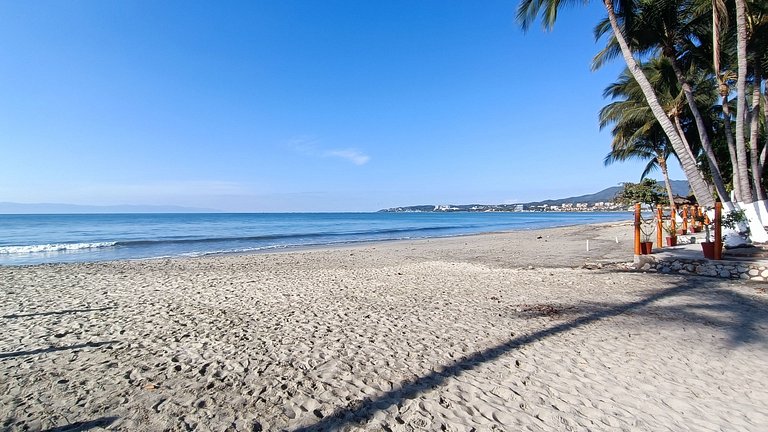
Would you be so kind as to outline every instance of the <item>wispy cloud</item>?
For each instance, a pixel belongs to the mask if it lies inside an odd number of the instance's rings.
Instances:
[[[364,165],[370,160],[370,156],[359,151],[354,149],[340,149],[338,150],[329,150],[324,153],[324,157],[335,157],[339,158],[344,159],[356,165]]]
[[[372,159],[369,155],[355,148],[331,149],[323,148],[317,139],[304,137],[295,139],[288,142],[287,146],[295,152],[304,156],[320,158],[338,158],[360,166],[367,163]]]
[[[285,146],[292,151],[305,156],[310,156],[314,157],[318,156],[319,152],[318,142],[317,139],[309,137],[300,137],[288,141]]]

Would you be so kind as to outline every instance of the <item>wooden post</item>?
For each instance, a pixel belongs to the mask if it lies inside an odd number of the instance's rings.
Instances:
[[[663,211],[661,205],[657,205],[656,214],[657,220],[657,224],[656,228],[657,232],[657,248],[663,248]]]
[[[670,225],[671,237],[675,238],[677,236],[676,225],[676,208],[674,204],[671,204],[671,211],[670,216],[671,220],[670,221]]]
[[[716,201],[715,205],[714,220],[714,234],[715,238],[714,243],[714,260],[722,260],[722,228],[721,224],[722,208],[722,203]]]
[[[634,230],[634,255],[641,255],[641,244],[640,246],[641,238],[640,240],[641,232],[641,221],[640,204],[636,202],[635,207]]]
[[[688,225],[687,221],[688,215],[688,205],[684,205],[683,207],[682,220],[682,229],[684,234],[687,233]]]
[[[699,211],[700,209],[698,205],[699,204],[696,204],[693,209],[692,216],[692,221],[691,223],[694,228],[701,228],[698,221],[697,222],[696,217],[700,215]]]
[[[698,215],[699,217],[705,219],[701,222],[698,222],[698,226],[702,229],[704,228],[704,224],[707,223],[707,218],[704,216],[706,216],[702,206],[698,206]]]

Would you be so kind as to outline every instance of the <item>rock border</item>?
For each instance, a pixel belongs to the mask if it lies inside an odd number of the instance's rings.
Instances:
[[[698,260],[693,259],[673,258],[669,259],[659,258],[649,255],[636,255],[632,267],[636,270],[665,273],[689,274],[712,277],[747,280],[762,282],[768,282],[768,267],[763,263],[738,262],[702,259]]]

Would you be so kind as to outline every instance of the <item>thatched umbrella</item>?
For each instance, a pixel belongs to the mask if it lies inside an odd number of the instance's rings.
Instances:
[[[679,195],[675,195],[674,198],[674,205],[678,207],[684,205],[689,205],[695,203],[695,198],[689,197],[683,197]]]

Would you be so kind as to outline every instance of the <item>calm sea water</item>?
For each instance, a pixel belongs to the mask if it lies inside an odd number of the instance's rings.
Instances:
[[[528,229],[630,219],[629,213],[549,213],[300,213],[278,214],[114,214],[28,215],[0,215],[0,265],[7,265],[135,259],[205,255],[221,253],[239,253],[283,248],[383,240],[408,239],[451,236],[485,232]]]

